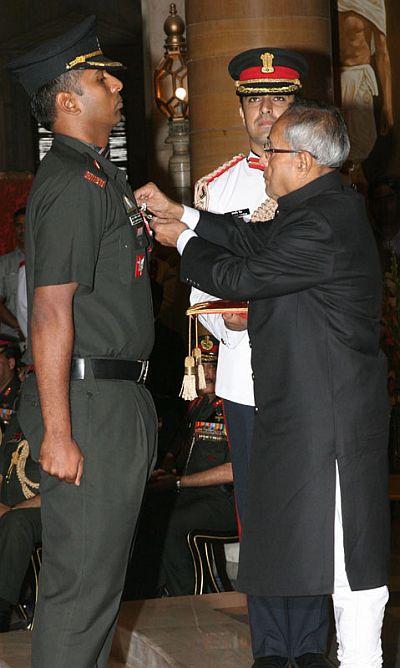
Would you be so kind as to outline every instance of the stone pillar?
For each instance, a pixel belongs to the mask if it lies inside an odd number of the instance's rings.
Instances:
[[[170,144],[173,151],[169,161],[169,172],[170,184],[173,190],[173,195],[178,202],[191,206],[193,202],[192,192],[190,184],[190,168],[189,123],[188,119],[182,119],[177,122],[168,119],[169,131],[169,135],[165,143]]]
[[[248,141],[238,113],[238,99],[235,94],[233,82],[227,71],[228,62],[237,53],[255,47],[265,46],[287,48],[300,51],[308,58],[310,65],[310,75],[304,90],[305,96],[332,101],[333,90],[330,0],[276,0],[270,3],[263,0],[199,0],[195,2],[186,0],[186,19],[189,62],[189,94],[190,108],[192,181],[196,180],[238,152],[247,151]]]

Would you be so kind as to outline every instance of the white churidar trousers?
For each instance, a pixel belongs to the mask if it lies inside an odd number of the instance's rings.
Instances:
[[[335,522],[335,573],[333,601],[338,647],[338,658],[341,668],[380,668],[382,664],[382,656],[381,633],[385,608],[388,598],[388,588],[384,586],[374,589],[359,591],[352,591],[349,585],[345,568],[340,485],[337,464],[336,467],[336,499]]]

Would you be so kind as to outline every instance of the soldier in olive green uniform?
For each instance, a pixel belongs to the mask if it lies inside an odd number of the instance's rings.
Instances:
[[[94,16],[61,36],[13,62],[9,67],[31,95],[34,114],[41,120],[47,108],[47,123],[56,135],[52,148],[42,163],[34,183],[27,210],[26,253],[28,308],[30,323],[28,361],[35,363],[35,373],[27,377],[21,400],[20,420],[34,456],[42,466],[41,486],[43,534],[43,560],[32,656],[32,668],[106,668],[129,553],[146,481],[152,468],[155,453],[156,417],[152,399],[143,384],[153,343],[153,320],[148,268],[150,238],[124,174],[102,154],[112,127],[121,118],[121,82],[110,73],[122,65],[104,58],[96,37]]]

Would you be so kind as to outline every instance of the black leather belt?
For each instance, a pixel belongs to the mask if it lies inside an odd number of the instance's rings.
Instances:
[[[71,364],[71,380],[83,380],[92,377],[96,379],[111,380],[128,380],[143,384],[146,380],[148,369],[148,361],[135,361],[115,359],[85,358],[79,358],[73,357]],[[88,371],[87,365],[90,365],[92,372]]]

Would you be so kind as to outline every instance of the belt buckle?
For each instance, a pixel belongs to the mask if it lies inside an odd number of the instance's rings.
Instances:
[[[141,364],[142,365],[140,373],[137,381],[135,381],[139,384],[144,384],[146,380],[148,372],[149,365],[149,361],[148,360],[142,361],[143,360],[138,360]]]
[[[76,371],[76,375],[78,379],[84,380],[85,378],[85,358],[74,358],[74,363]]]

